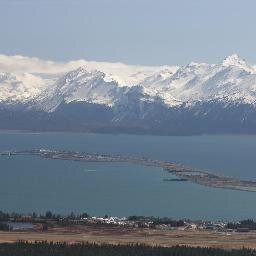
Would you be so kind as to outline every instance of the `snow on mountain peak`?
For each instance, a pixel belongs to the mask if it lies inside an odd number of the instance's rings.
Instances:
[[[118,87],[117,82],[106,78],[106,74],[100,71],[96,70],[90,71],[84,66],[69,72],[63,76],[58,79],[50,88],[47,88],[37,100],[41,108],[49,112],[54,111],[60,104],[64,102],[66,103],[83,101],[86,102],[106,105],[107,106],[112,106],[116,100],[117,97],[114,92]]]
[[[226,67],[233,66],[235,66],[239,68],[243,69],[248,72],[251,73],[255,72],[254,68],[242,58],[237,54],[233,54],[229,56],[228,56],[223,60],[222,65]]]
[[[22,102],[24,103],[32,99],[41,93],[43,89],[47,86],[47,81],[46,81],[40,77],[28,73],[18,74],[13,74],[5,72],[1,72],[3,73],[0,73],[0,101],[7,102]]]
[[[39,59],[19,56],[8,56],[0,55],[0,102],[20,102],[22,103],[32,101],[39,104],[41,109],[48,111],[53,111],[61,102],[68,103],[74,101],[83,101],[91,103],[102,104],[111,107],[124,99],[127,92],[139,86],[142,88],[141,93],[142,97],[149,97],[153,102],[155,98],[159,99],[168,106],[171,107],[190,102],[213,100],[219,99],[227,101],[252,103],[256,103],[256,73],[254,67],[250,65],[244,60],[236,54],[234,54],[224,59],[222,63],[218,64],[197,63],[193,62],[187,65],[179,67],[175,66],[169,66],[147,67],[117,63],[97,62],[81,60],[64,63],[60,63],[49,61],[44,61]]]

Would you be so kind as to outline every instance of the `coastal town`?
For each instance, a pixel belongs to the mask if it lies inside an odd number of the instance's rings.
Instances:
[[[50,210],[43,214],[29,213],[31,214],[5,213],[0,211],[0,243],[14,243],[18,241],[27,241],[32,243],[36,241],[46,241],[56,243],[66,243],[71,244],[76,243],[117,244],[127,245],[132,244],[143,244],[149,246],[161,246],[165,247],[180,246],[205,247],[213,246],[216,248],[235,249],[248,248],[255,249],[256,239],[256,224],[255,220],[229,221],[186,220],[186,219],[177,220],[170,218],[147,217],[143,216],[115,217],[106,215],[102,216],[90,216],[88,213],[78,214],[71,213],[67,215],[54,214]]]
[[[256,222],[250,219],[246,220],[231,222],[233,221],[221,221],[197,220],[181,219],[177,220],[167,217],[139,216],[117,217],[105,215],[103,216],[90,216],[88,213],[78,214],[71,213],[68,215],[55,214],[48,210],[44,215],[33,213],[28,214],[10,213],[5,213],[0,210],[0,229],[8,231],[23,230],[29,230],[31,229],[41,231],[54,227],[63,226],[61,227],[80,226],[109,227],[136,228],[143,228],[165,230],[202,230],[225,232],[248,232],[256,230]]]

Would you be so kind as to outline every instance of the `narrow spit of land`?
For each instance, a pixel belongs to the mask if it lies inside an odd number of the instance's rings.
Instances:
[[[52,159],[67,160],[89,162],[122,162],[131,163],[162,168],[164,170],[175,176],[180,180],[187,181],[210,187],[220,188],[245,191],[256,192],[256,181],[250,180],[243,180],[235,177],[225,176],[221,174],[217,174],[207,171],[194,168],[177,163],[168,161],[156,160],[144,157],[137,157],[125,155],[100,154],[96,153],[92,153],[69,151],[56,150],[38,149],[33,150],[11,151],[0,151],[0,156],[8,156],[10,157],[18,155],[27,155],[38,156],[44,158]]]

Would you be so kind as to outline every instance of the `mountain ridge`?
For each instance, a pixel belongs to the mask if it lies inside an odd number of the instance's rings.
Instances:
[[[254,133],[256,126],[254,119],[256,111],[256,68],[234,53],[227,57],[221,62],[216,64],[198,63],[192,62],[184,66],[171,66],[147,67],[128,65],[122,63],[90,62],[81,60],[65,63],[59,63],[21,56],[8,56],[0,55],[0,127],[15,129],[20,125],[16,121],[23,122],[19,115],[24,117],[27,121],[26,128],[42,129],[42,125],[47,130],[55,130],[67,129],[83,131],[105,131],[117,131],[164,134],[215,133]],[[11,120],[15,116],[17,121]]]

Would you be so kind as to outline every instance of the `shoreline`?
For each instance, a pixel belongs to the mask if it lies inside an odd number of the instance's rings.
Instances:
[[[61,130],[57,131],[40,131],[34,130],[4,129],[0,129],[0,134],[52,134],[64,134],[93,135],[102,135],[123,136],[145,136],[166,137],[178,137],[182,138],[187,137],[192,137],[213,136],[211,137],[219,136],[238,137],[240,136],[251,137],[256,137],[256,133],[247,133],[249,134],[243,133],[218,133],[220,134],[212,133],[192,134],[183,134],[177,135],[179,134],[168,135],[164,134],[144,133],[145,134],[137,133],[113,133],[109,132],[107,133],[93,132],[83,131],[85,132],[79,131],[68,131],[70,130],[64,131]]]

